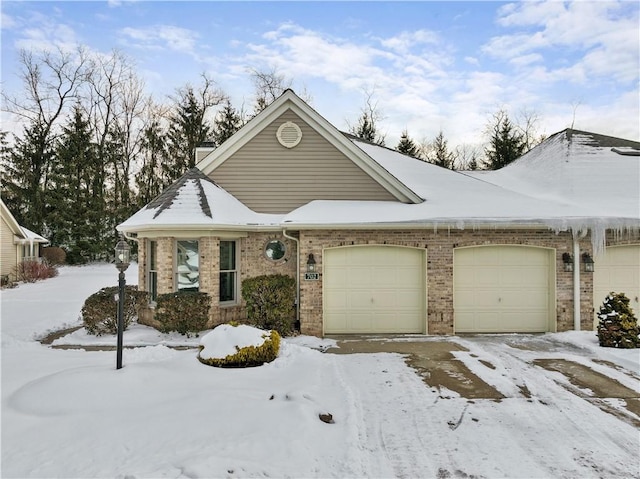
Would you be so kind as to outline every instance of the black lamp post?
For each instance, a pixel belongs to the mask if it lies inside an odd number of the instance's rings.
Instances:
[[[124,313],[125,289],[125,270],[129,267],[130,251],[129,245],[122,236],[115,247],[115,263],[116,267],[119,271],[119,292],[118,301],[117,324],[117,361],[116,368],[118,369],[122,368],[122,351],[123,347]]]

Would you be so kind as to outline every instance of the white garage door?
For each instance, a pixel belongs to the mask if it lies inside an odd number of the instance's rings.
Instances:
[[[456,249],[454,253],[454,327],[456,333],[500,332],[545,332],[550,330],[550,319],[555,301],[555,288],[551,287],[554,278],[553,261],[553,250],[542,248],[514,246],[484,246]]]
[[[324,250],[323,258],[324,333],[328,334],[367,333],[424,333],[426,325],[425,251],[420,249],[386,246],[356,246]]]
[[[630,299],[630,305],[636,317],[640,315],[640,245],[630,245],[628,246],[616,246],[607,248],[603,253],[595,257],[594,274],[594,297],[593,302],[596,315],[605,298],[610,292],[623,293]],[[597,327],[597,315],[595,321]]]

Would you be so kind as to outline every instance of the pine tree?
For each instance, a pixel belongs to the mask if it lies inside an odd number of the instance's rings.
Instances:
[[[135,180],[138,191],[137,203],[137,207],[141,208],[162,192],[170,183],[170,179],[164,175],[163,165],[169,162],[168,157],[166,139],[165,133],[160,124],[159,120],[154,118],[144,132],[141,151],[142,162],[142,166],[140,170],[136,175]]]
[[[2,176],[2,190],[7,206],[12,212],[18,223],[30,229],[46,235],[44,228],[46,213],[45,205],[46,201],[47,179],[53,156],[53,138],[42,124],[36,120],[24,127],[23,136],[16,139],[15,143],[11,149],[4,154],[4,162]]]
[[[624,293],[617,293],[611,292],[605,299],[599,310],[598,316],[599,320],[599,324],[597,330],[600,346],[622,348],[627,349],[640,347],[640,329],[638,321],[629,305],[630,301]]]
[[[193,87],[187,86],[176,103],[174,112],[169,118],[168,141],[168,148],[172,163],[165,166],[165,175],[173,181],[195,165],[195,148],[202,143],[211,139],[213,132],[212,128],[204,117],[208,106],[197,100]]]
[[[220,145],[238,131],[242,126],[242,120],[240,115],[232,106],[228,98],[223,108],[223,109],[218,112],[215,118],[213,128],[213,137],[216,147]]]
[[[406,129],[402,133],[398,144],[396,150],[409,156],[416,158],[420,157],[420,149],[415,143],[412,138],[410,138]]]
[[[506,112],[501,110],[493,116],[493,123],[488,126],[487,130],[489,137],[489,145],[485,150],[485,168],[492,170],[497,170],[509,164],[522,155],[525,151],[526,146],[523,134],[510,120]]]
[[[448,143],[444,136],[443,132],[441,129],[431,145],[430,152],[428,159],[429,162],[448,169],[455,169],[455,163],[456,155],[448,149]]]
[[[58,141],[50,175],[50,192],[48,204],[47,228],[51,231],[50,240],[54,245],[63,247],[67,253],[67,261],[71,264],[80,264],[102,258],[106,247],[104,229],[104,198],[95,191],[95,176],[100,167],[96,146],[92,139],[92,134],[88,121],[80,108],[76,107],[73,114]]]
[[[385,135],[381,134],[378,130],[377,122],[382,116],[377,107],[377,101],[375,104],[372,99],[373,93],[367,93],[367,98],[365,102],[365,106],[361,109],[361,114],[356,125],[349,125],[349,133],[366,141],[378,144],[384,147],[385,141]]]

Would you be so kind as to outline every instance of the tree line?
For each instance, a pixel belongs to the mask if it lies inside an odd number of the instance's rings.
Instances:
[[[187,84],[176,89],[173,95],[159,102],[148,94],[130,59],[116,50],[107,55],[93,53],[80,46],[72,51],[54,50],[42,52],[21,51],[19,57],[20,93],[2,92],[3,110],[15,115],[24,127],[18,134],[0,131],[0,184],[3,200],[20,224],[47,237],[52,245],[64,247],[70,264],[110,259],[117,236],[115,227],[151,200],[195,164],[194,148],[200,144],[220,145],[291,86],[292,80],[274,71],[249,71],[254,88],[251,110],[235,109],[229,98],[210,76],[202,74],[196,84]],[[487,127],[489,141],[484,151],[469,147],[450,149],[442,131],[433,141],[416,142],[404,131],[396,148],[403,153],[452,169],[499,168],[516,158],[536,143],[533,127],[538,119],[531,115],[525,128],[514,125],[502,109]],[[348,131],[362,139],[384,145],[385,135],[381,134],[379,124],[382,116],[368,93],[362,114]],[[302,98],[309,100],[309,95],[303,91]]]

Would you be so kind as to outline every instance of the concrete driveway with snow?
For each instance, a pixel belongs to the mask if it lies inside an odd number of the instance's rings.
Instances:
[[[118,274],[112,264],[62,269],[59,278],[2,291],[2,477],[116,477],[120,478],[323,477],[491,478],[496,477],[640,477],[639,448],[640,357],[637,352],[599,348],[593,331],[552,334],[451,337],[413,337],[335,340],[300,337],[283,340],[280,357],[271,364],[245,370],[223,370],[198,363],[194,349],[176,350],[167,345],[197,345],[199,339],[162,335],[138,325],[125,333],[124,369],[115,370],[115,352],[55,349],[63,344],[115,344],[115,337],[89,338],[81,329],[49,346],[37,341],[51,331],[78,325],[78,313],[85,298],[101,287],[114,284]],[[331,412],[335,423],[326,425],[317,416]],[[344,355],[321,351],[338,348]],[[131,267],[129,282],[137,281]]]

